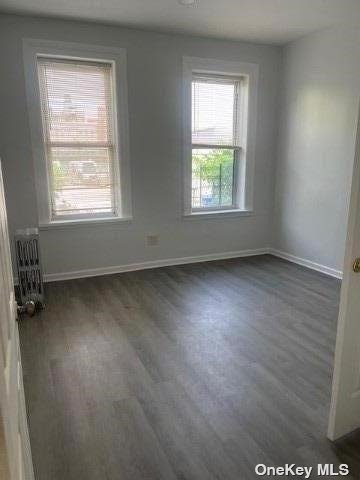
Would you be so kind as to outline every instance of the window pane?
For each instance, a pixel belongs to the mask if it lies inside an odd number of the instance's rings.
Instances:
[[[52,216],[57,217],[68,215],[90,216],[96,214],[116,213],[114,198],[114,183],[115,151],[113,125],[115,121],[113,113],[112,64],[87,61],[60,60],[48,58],[38,58],[38,68],[45,151],[48,164],[48,168]]]
[[[111,65],[107,64],[63,62],[55,61],[48,59],[39,59],[40,88],[42,93],[43,107],[43,114],[46,125],[46,140],[51,143],[58,142],[97,142],[106,143],[111,142],[111,131],[110,127],[112,114],[111,89]]]
[[[234,137],[234,121],[235,101],[236,81],[221,83],[216,80],[204,80],[195,78],[192,83],[192,143],[206,145],[210,144],[217,145],[236,145],[236,140]]]
[[[235,153],[233,149],[192,149],[192,208],[224,208],[233,206],[234,161]]]
[[[82,148],[52,147],[49,151],[50,167],[52,174],[52,203],[53,215],[62,215],[112,212],[114,211],[112,176],[112,153],[110,148]]]

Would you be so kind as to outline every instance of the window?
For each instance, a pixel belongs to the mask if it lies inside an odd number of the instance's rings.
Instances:
[[[26,82],[35,167],[35,173],[40,226],[60,224],[77,224],[77,222],[113,220],[131,218],[127,114],[126,67],[125,50],[85,45],[27,39],[23,41]]]
[[[192,80],[192,194],[191,205],[193,210],[200,209],[217,209],[236,208],[237,190],[236,172],[240,153],[238,122],[239,117],[238,106],[238,101],[241,79],[219,76],[194,74]]]
[[[115,166],[117,150],[114,133],[114,103],[112,83],[112,64],[81,61],[60,60],[39,57],[38,62],[38,69],[45,152],[47,164],[52,219],[74,216],[90,216],[116,214],[116,197],[115,193],[116,183]]]
[[[254,126],[254,113],[256,105],[256,93],[257,65],[184,57],[185,99],[185,159],[186,163],[185,182],[185,214],[214,213],[237,211],[246,212],[252,210],[252,187],[254,131],[250,132],[250,126]]]

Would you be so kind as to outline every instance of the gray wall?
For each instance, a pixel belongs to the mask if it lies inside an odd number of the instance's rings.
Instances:
[[[355,145],[356,126],[360,88],[360,29],[332,28],[306,37],[288,45],[284,50],[282,99],[274,219],[274,245],[278,250],[342,271],[345,242],[349,196]]]
[[[22,38],[27,37],[125,47],[128,54],[128,79],[130,122],[130,143],[133,211],[134,219],[131,224],[115,224],[74,227],[41,232],[42,250],[46,274],[125,264],[143,261],[267,247],[271,238],[277,117],[277,91],[281,66],[281,49],[276,47],[155,33],[94,24],[0,15],[0,155],[3,159],[6,195],[11,232],[16,228],[37,225],[37,211],[32,154],[26,103],[22,51]],[[186,220],[182,219],[182,145],[181,88],[183,55],[206,57],[259,63],[258,113],[254,194],[255,216],[245,217]],[[147,248],[144,237],[147,233],[160,235],[160,246]]]

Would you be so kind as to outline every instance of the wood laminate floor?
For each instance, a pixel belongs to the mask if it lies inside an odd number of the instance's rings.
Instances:
[[[46,284],[47,306],[42,313],[31,319],[25,317],[19,324],[29,425],[36,480],[243,480],[259,478],[254,471],[255,464],[280,465],[287,463],[310,466],[320,463],[350,463],[352,478],[360,478],[360,434],[355,434],[332,445],[325,436],[327,423],[340,284],[337,280],[268,255],[171,267],[93,278]]]

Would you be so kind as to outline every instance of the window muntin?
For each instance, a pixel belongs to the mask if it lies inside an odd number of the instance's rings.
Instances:
[[[115,215],[117,208],[115,189],[116,183],[116,146],[112,63],[108,63],[39,57],[37,62],[40,91],[44,144],[47,166],[51,219],[88,218]]]
[[[191,111],[192,127],[192,164],[191,207],[193,211],[200,210],[215,210],[232,209],[238,207],[237,182],[239,157],[240,153],[239,138],[239,104],[238,100],[241,83],[241,78],[235,78],[226,76],[198,74],[192,73],[192,107]]]

